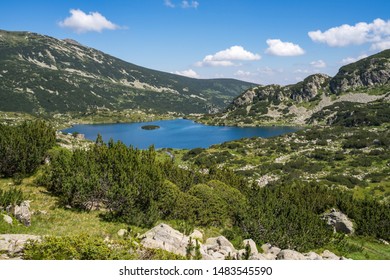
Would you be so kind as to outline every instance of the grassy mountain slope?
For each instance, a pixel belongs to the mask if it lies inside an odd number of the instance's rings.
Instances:
[[[390,85],[390,49],[340,68],[336,76],[332,78],[323,74],[312,75],[297,84],[285,86],[275,85],[259,86],[249,89],[234,99],[225,112],[212,116],[206,115],[199,120],[210,124],[239,125],[284,124],[301,125],[312,123],[320,123],[324,124],[334,122],[334,117],[340,108],[348,109],[350,113],[356,112],[360,115],[370,116],[370,118],[382,118],[386,113],[389,107]],[[379,116],[376,110],[368,112],[365,104],[375,102],[376,106],[367,106],[379,108]]]
[[[55,112],[75,112],[98,108],[117,109],[150,109],[159,113],[175,112],[184,113],[198,113],[215,112],[225,107],[236,95],[255,84],[229,79],[194,79],[168,73],[152,70],[129,63],[94,49],[83,46],[72,40],[61,40],[29,32],[9,32],[0,30],[0,97],[2,101],[0,105],[0,111],[18,111],[32,113]]]

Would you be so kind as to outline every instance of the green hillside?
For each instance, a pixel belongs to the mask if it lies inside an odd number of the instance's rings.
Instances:
[[[195,79],[149,69],[129,63],[94,49],[79,44],[72,40],[59,40],[51,37],[29,32],[9,32],[0,30],[0,97],[2,101],[0,105],[0,111],[15,111],[33,113],[60,112],[82,112],[99,108],[103,108],[111,110],[132,109],[150,110],[159,113],[175,112],[182,113],[199,113],[216,112],[224,108],[234,97],[254,84],[231,79]]]

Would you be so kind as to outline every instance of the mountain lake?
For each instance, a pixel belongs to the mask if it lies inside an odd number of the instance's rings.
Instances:
[[[152,145],[156,148],[166,148],[189,149],[200,147],[206,148],[212,145],[243,138],[260,137],[266,138],[297,131],[301,128],[296,127],[280,126],[248,127],[214,126],[209,126],[197,123],[191,120],[182,119],[166,120],[148,122],[130,123],[104,124],[78,124],[61,131],[65,133],[72,133],[77,132],[85,135],[85,138],[94,141],[100,132],[104,141],[108,142],[111,137],[115,141],[119,140],[127,145],[131,145],[140,149],[145,149]],[[145,129],[145,127],[154,127],[154,129]]]

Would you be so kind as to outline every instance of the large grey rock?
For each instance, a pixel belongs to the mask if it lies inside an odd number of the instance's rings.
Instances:
[[[30,226],[31,224],[31,218],[30,205],[30,201],[24,201],[19,205],[11,206],[13,205],[11,205],[6,208],[7,213],[12,215],[19,221],[26,226]]]
[[[174,229],[168,225],[162,223],[148,231],[141,237],[142,238],[141,244],[145,247],[149,248],[162,249],[179,255],[186,256],[186,249],[188,245],[189,241],[189,237],[185,235]]]
[[[11,217],[7,215],[3,214],[3,220],[7,223],[11,225],[12,225],[13,221],[12,217]]]
[[[261,248],[264,253],[268,253],[268,250],[273,246],[269,243],[266,243],[262,245]]]
[[[332,252],[328,250],[325,250],[321,255],[324,260],[340,260],[340,257],[336,255]]]
[[[1,234],[0,237],[0,252],[4,252],[8,256],[12,256],[12,257],[19,254],[23,251],[24,246],[28,240],[35,240],[40,241],[41,239],[40,237],[35,235],[21,234]]]
[[[245,246],[249,245],[251,251],[251,255],[256,254],[258,254],[258,250],[255,242],[251,239],[246,239],[244,240],[243,241],[243,246],[245,249]]]
[[[191,238],[194,239],[199,240],[197,241],[202,241],[203,239],[203,235],[200,231],[195,229],[190,235]]]
[[[258,253],[256,254],[252,254],[249,258],[249,260],[270,260],[263,255],[265,254]]]
[[[228,240],[223,236],[217,236],[219,237],[208,238],[205,243],[204,246],[206,252],[211,255],[214,255],[215,251],[225,256],[226,257],[236,255],[237,251],[234,247],[229,240]]]
[[[288,249],[284,249],[286,250],[281,250],[277,256],[277,258],[275,259],[282,260],[304,260],[306,259],[304,255],[296,251]]]
[[[309,253],[305,253],[304,256],[305,256],[307,260],[322,260],[323,258],[321,256],[314,252],[307,252]]]
[[[329,225],[333,227],[335,232],[341,232],[347,234],[352,234],[354,231],[353,224],[351,220],[343,213],[334,209],[333,209],[328,213],[323,214],[323,218],[327,223]]]

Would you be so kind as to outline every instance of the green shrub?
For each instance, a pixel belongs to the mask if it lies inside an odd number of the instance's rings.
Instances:
[[[115,245],[104,241],[103,238],[99,237],[82,234],[83,235],[61,237],[57,236],[48,236],[43,238],[42,242],[34,241],[27,243],[24,250],[24,259],[31,260],[113,260],[134,259],[137,257],[129,252],[132,247],[130,240],[116,241]]]
[[[0,189],[0,206],[5,208],[6,207],[10,205],[18,205],[24,200],[25,200],[23,193],[20,189],[12,188],[9,190],[5,191]]]

